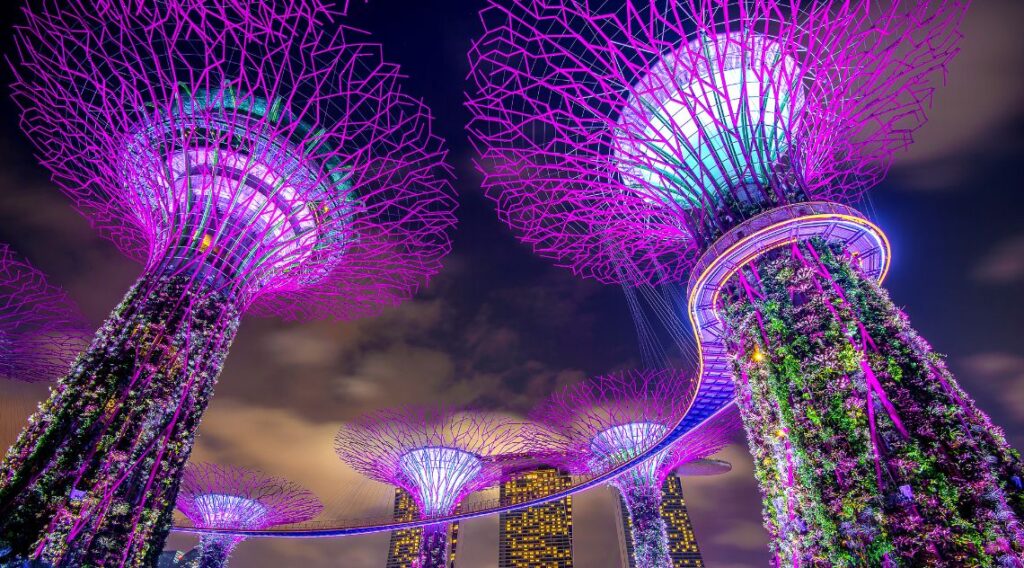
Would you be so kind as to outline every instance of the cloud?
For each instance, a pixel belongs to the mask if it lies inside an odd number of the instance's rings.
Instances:
[[[983,257],[972,273],[973,278],[981,282],[989,284],[1011,284],[1024,280],[1024,235],[1020,235],[997,245],[993,251]]]
[[[1024,356],[1017,354],[998,352],[989,352],[969,356],[964,362],[967,373],[975,377],[974,382],[978,384],[984,384],[989,392],[1000,393],[995,398],[1013,420],[1016,426],[1007,432],[1016,438],[1018,448],[1021,441],[1019,433],[1024,425]]]
[[[335,378],[335,389],[345,397],[357,403],[364,409],[387,406],[426,402],[436,398],[442,393],[449,392],[454,373],[454,364],[450,356],[442,351],[400,343],[395,343],[381,349],[368,352],[360,356],[353,372]],[[454,404],[467,401],[448,400]],[[447,394],[444,399],[450,399],[451,395]]]
[[[578,566],[617,566],[622,552],[619,536],[617,494],[610,486],[601,486],[576,495],[573,499],[573,563]]]
[[[215,399],[202,422],[192,460],[232,464],[255,468],[270,474],[285,477],[311,490],[325,502],[326,509],[321,518],[356,518],[388,514],[393,493],[392,489],[366,479],[343,463],[334,452],[333,439],[342,421],[328,422],[311,421],[294,411],[262,407]],[[247,433],[240,437],[239,431]]]
[[[1011,22],[1024,21],[1024,4],[1016,0],[989,0],[973,3],[967,11],[962,29],[961,51],[950,65],[947,84],[939,86],[931,105],[926,110],[930,119],[908,151],[897,155],[897,167],[902,169],[913,168],[913,175],[905,176],[905,182],[921,189],[948,188],[971,172],[971,156],[988,151],[1005,151],[1007,143],[1021,147],[1018,142],[993,135],[1021,116],[1020,103],[1024,98],[1024,75],[1016,71],[1024,67],[1024,36]]]
[[[753,472],[755,467],[743,440],[728,446],[715,457],[731,463],[733,469],[723,475],[704,477],[683,477],[684,494],[698,542],[702,544],[706,563],[710,566],[728,565],[743,566],[763,566],[769,563],[767,533],[760,522],[760,494]]]

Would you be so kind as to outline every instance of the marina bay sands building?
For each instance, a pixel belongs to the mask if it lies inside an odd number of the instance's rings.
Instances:
[[[419,555],[422,538],[422,528],[409,529],[392,531],[390,536],[386,568],[412,568]],[[394,517],[395,521],[410,521],[418,518],[417,506],[411,495],[404,489],[397,487],[395,492]],[[447,568],[455,568],[459,523],[453,521],[449,530],[449,547],[447,563]]]
[[[500,514],[499,524],[499,547],[498,568],[530,568],[542,566],[546,568],[572,568],[572,496],[541,505]],[[565,471],[545,466],[516,476],[500,486],[499,500],[502,505],[515,504],[569,488],[573,482]]]

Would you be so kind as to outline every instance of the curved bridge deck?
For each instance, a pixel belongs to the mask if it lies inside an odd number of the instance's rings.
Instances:
[[[388,518],[313,521],[261,531],[225,531],[195,528],[184,524],[173,527],[180,532],[236,534],[247,537],[309,538],[332,537],[406,529],[442,522],[452,522],[544,504],[605,483],[665,448],[686,438],[687,434],[732,404],[734,393],[731,368],[725,342],[725,331],[715,309],[724,287],[736,271],[765,252],[796,242],[818,237],[841,244],[857,259],[864,274],[882,281],[887,273],[890,261],[890,246],[883,232],[853,208],[827,202],[809,202],[781,207],[751,218],[728,232],[706,251],[696,265],[688,287],[689,318],[696,337],[700,362],[699,384],[697,394],[687,415],[661,442],[630,461],[599,475],[578,478],[571,488],[536,499],[512,505],[502,505],[495,500],[475,502],[471,508],[443,518],[398,522]]]

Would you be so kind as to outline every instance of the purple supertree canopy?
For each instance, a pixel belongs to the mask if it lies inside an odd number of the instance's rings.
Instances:
[[[469,494],[492,486],[502,480],[505,474],[501,463],[491,458],[503,454],[519,454],[525,450],[520,435],[521,423],[495,415],[440,407],[401,407],[368,414],[342,427],[336,438],[336,450],[340,458],[355,470],[374,480],[399,486],[412,495],[424,517],[441,516],[451,513],[460,501]]]
[[[694,384],[677,370],[656,371],[631,371],[597,377],[562,389],[536,408],[531,417],[543,427],[527,433],[527,437],[547,454],[558,456],[559,465],[575,473],[601,473],[643,454],[661,441],[687,413],[695,393]],[[697,428],[685,434],[670,447],[657,453],[620,477],[628,477],[630,482],[658,487],[673,470],[687,463],[708,457],[726,446],[740,426],[738,414],[731,405]]]
[[[176,503],[177,507],[197,528],[256,530],[308,520],[318,516],[323,508],[321,502],[309,491],[288,480],[267,476],[262,473],[243,468],[205,463],[190,463],[185,469]],[[222,568],[227,565],[231,551],[246,537],[229,534],[211,533],[201,536],[199,568]]]
[[[680,282],[706,246],[740,221],[777,205],[814,200],[849,202],[883,178],[894,152],[908,145],[948,61],[957,52],[958,28],[967,1],[902,0],[837,2],[812,0],[667,0],[614,2],[495,0],[481,13],[486,32],[471,50],[471,133],[480,152],[486,192],[497,202],[501,217],[542,255],[603,282]]]
[[[301,522],[317,517],[323,509],[321,502],[311,492],[288,480],[267,476],[259,472],[243,468],[206,463],[190,463],[185,469],[176,503],[179,510],[197,527],[201,528],[257,530],[279,525]]]
[[[87,343],[88,326],[74,304],[61,289],[48,284],[42,272],[20,259],[6,245],[0,244],[0,378],[29,382],[49,381],[68,371],[71,363]]]
[[[15,29],[19,60],[14,98],[22,110],[22,125],[54,179],[91,223],[128,255],[146,263],[148,272],[196,274],[256,311],[283,315],[356,317],[407,298],[439,267],[439,260],[450,248],[446,231],[454,224],[454,200],[443,142],[432,133],[429,110],[399,90],[400,70],[382,59],[380,46],[367,42],[363,33],[338,24],[328,2],[267,0],[157,0],[44,2],[25,10],[26,22]]]

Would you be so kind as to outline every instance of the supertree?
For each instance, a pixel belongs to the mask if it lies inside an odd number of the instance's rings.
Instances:
[[[454,223],[454,202],[443,144],[432,132],[429,111],[399,90],[400,71],[382,59],[379,46],[335,20],[338,14],[320,0],[156,0],[40,2],[24,10],[25,23],[16,28],[17,58],[15,98],[22,110],[22,125],[56,182],[84,215],[125,253],[144,262],[144,273],[98,332],[90,348],[57,386],[0,467],[0,558],[33,556],[61,565],[150,565],[168,532],[178,483],[199,423],[243,313],[252,310],[266,315],[356,318],[409,297],[436,269],[450,245],[445,231]]]
[[[321,502],[309,491],[288,480],[267,476],[259,472],[243,468],[205,463],[190,463],[185,468],[177,498],[177,507],[197,528],[254,530],[309,520],[319,515],[323,508]],[[227,534],[210,533],[201,536],[200,557],[197,568],[217,568],[226,566],[233,549],[246,537]]]
[[[335,447],[340,458],[352,468],[373,480],[398,486],[407,491],[416,502],[418,513],[424,518],[443,517],[451,514],[462,500],[471,493],[491,487],[504,480],[506,468],[494,456],[522,453],[521,424],[496,415],[441,407],[409,407],[382,410],[365,415],[342,427],[336,436]],[[424,526],[417,568],[444,568],[446,559],[448,523],[440,522]]]
[[[658,445],[686,414],[693,399],[694,383],[675,370],[631,371],[594,378],[559,390],[534,410],[531,416],[541,428],[527,430],[525,434],[533,445],[554,456],[559,466],[577,474],[600,474],[637,457]],[[734,405],[729,405],[699,427],[689,431],[682,439],[610,481],[622,495],[631,522],[633,547],[638,567],[672,568],[666,524],[661,515],[662,487],[667,477],[682,465],[711,456],[729,443],[741,424]]]
[[[0,378],[26,382],[38,382],[51,380],[67,372],[73,360],[85,346],[88,337],[87,324],[75,305],[62,290],[48,283],[43,273],[20,258],[6,245],[0,244]]]
[[[739,400],[764,499],[764,515],[779,565],[1019,565],[1024,552],[1022,470],[1020,459],[879,285],[889,265],[889,246],[881,230],[848,205],[883,178],[895,152],[908,145],[957,46],[966,1],[894,0],[666,0],[621,2],[496,0],[481,14],[486,33],[471,50],[470,130],[481,153],[480,170],[503,219],[542,255],[602,282],[655,284],[688,280],[689,316],[699,343],[702,371],[696,420],[735,397]]]

